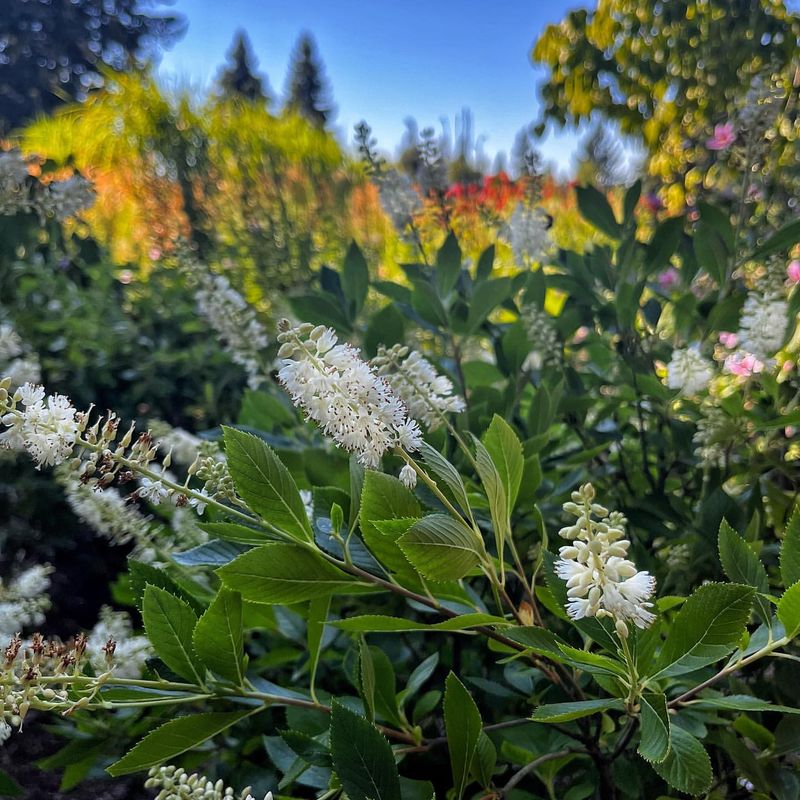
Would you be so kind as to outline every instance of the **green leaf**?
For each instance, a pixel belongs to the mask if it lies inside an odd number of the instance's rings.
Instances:
[[[373,633],[408,632],[418,631],[435,632],[449,632],[467,630],[471,628],[489,625],[508,625],[509,623],[503,618],[481,613],[467,613],[436,623],[423,623],[403,618],[378,615],[365,615],[350,617],[332,622],[331,626],[350,632]]]
[[[759,260],[774,253],[788,251],[791,247],[800,242],[800,220],[796,220],[789,223],[779,230],[765,242],[754,250],[751,256],[751,260]]]
[[[194,611],[182,600],[163,589],[148,584],[145,589],[142,607],[142,616],[146,633],[157,654],[171,670],[184,679],[202,684],[203,680],[196,667],[197,657],[193,650],[192,635],[198,620]]]
[[[503,480],[486,446],[473,435],[473,440],[476,450],[476,467],[489,503],[489,507],[495,536],[495,543],[498,559],[503,565],[505,542],[510,540],[511,536],[510,519],[510,508]]]
[[[456,800],[460,800],[468,783],[472,764],[475,757],[482,731],[482,720],[478,709],[471,695],[453,672],[447,676],[444,703],[444,717]]]
[[[720,525],[718,541],[720,560],[726,575],[733,582],[753,586],[757,592],[765,594],[769,592],[769,584],[766,570],[761,562],[748,543],[723,519]],[[768,601],[756,594],[755,602],[759,615],[765,623],[769,624],[772,617],[772,609]]]
[[[482,545],[473,531],[462,523],[447,515],[441,514],[433,514],[419,520],[398,540],[400,547],[414,568],[424,576],[435,581],[457,580],[466,576],[478,565],[481,555],[480,549]]]
[[[225,426],[224,431],[225,448],[228,466],[236,489],[249,508],[270,524],[301,541],[313,542],[313,534],[302,499],[295,483],[288,470],[264,441],[255,436]]]
[[[777,614],[778,618],[783,625],[788,637],[794,637],[800,630],[800,581],[787,588],[777,605]]]
[[[489,278],[494,267],[495,249],[495,245],[489,245],[480,255],[477,264],[475,276],[476,283]]]
[[[235,712],[215,712],[196,714],[182,717],[167,722],[150,733],[139,742],[122,758],[108,768],[109,775],[116,777],[144,770],[167,761],[212,738],[255,711],[250,710]]]
[[[481,731],[476,748],[475,755],[472,762],[472,773],[474,777],[484,789],[491,786],[493,775],[497,760],[497,751],[492,741],[484,731]]]
[[[359,637],[359,673],[361,693],[367,713],[367,718],[370,722],[374,722],[375,714],[375,702],[376,680],[374,663],[371,651],[364,636]]]
[[[780,553],[780,569],[784,587],[788,588],[800,580],[800,504],[794,508],[785,530]]]
[[[361,251],[355,242],[352,242],[345,256],[341,278],[342,289],[351,309],[353,318],[359,313],[363,306],[367,296],[369,285],[369,271],[367,263]]]
[[[621,230],[620,226],[615,217],[614,213],[605,196],[595,188],[591,186],[576,187],[575,191],[580,212],[585,219],[608,236],[615,239],[619,238]]]
[[[693,671],[722,658],[734,649],[740,640],[749,617],[754,591],[752,587],[735,584],[711,584],[700,586],[686,601],[674,619],[658,660],[656,677],[681,675]]]
[[[651,765],[655,772],[673,788],[691,795],[699,795],[705,793],[710,787],[713,777],[710,759],[702,744],[693,736],[680,727],[673,726],[671,732],[671,750],[663,762]]]
[[[570,665],[585,669],[593,674],[597,673],[620,677],[627,677],[628,672],[624,664],[617,660],[604,655],[575,648],[558,642],[558,647],[564,657],[564,661]]]
[[[641,735],[638,752],[645,760],[651,763],[659,763],[664,761],[670,751],[671,733],[671,728],[665,695],[661,693],[644,693],[640,700],[641,711],[640,716]]]
[[[800,708],[773,704],[750,695],[732,695],[713,697],[702,697],[690,703],[688,707],[702,709],[716,709],[738,711],[763,712],[770,712],[794,714],[800,714]]]
[[[531,718],[534,721],[544,723],[557,723],[566,722],[610,710],[624,710],[624,704],[622,700],[617,698],[603,698],[603,699],[558,703],[542,705],[536,708]]]
[[[244,677],[244,663],[242,609],[241,597],[238,593],[222,587],[214,600],[198,621],[192,637],[194,650],[210,671],[232,682],[237,686],[241,685]]]
[[[646,256],[646,262],[650,273],[657,271],[668,265],[680,242],[684,225],[684,218],[680,216],[666,219],[660,223],[647,247]]]
[[[331,750],[335,771],[345,791],[351,800],[400,800],[400,782],[391,747],[383,735],[365,718],[349,710],[335,699],[332,706],[330,733],[331,737]]]
[[[168,573],[150,564],[132,559],[128,559],[128,566],[131,588],[137,607],[141,610],[145,589],[148,584],[159,587],[180,598],[194,609],[199,616],[204,610],[204,606],[195,598],[181,588]]]
[[[419,503],[411,492],[395,477],[368,469],[365,474],[361,497],[360,526],[364,541],[375,557],[390,571],[398,576],[403,583],[420,581],[396,542],[399,535],[393,536],[383,533],[375,523],[386,520],[415,519],[421,517],[422,513]]]
[[[330,595],[340,592],[353,593],[369,588],[355,580],[307,548],[289,543],[271,543],[251,550],[216,571],[225,585],[241,594],[245,600],[257,603],[272,604],[292,604]]]
[[[448,236],[437,254],[435,281],[440,297],[444,297],[454,288],[461,270],[462,254],[455,234],[451,232]]]
[[[423,461],[428,470],[437,478],[445,483],[456,502],[465,513],[471,515],[471,510],[465,486],[458,471],[440,452],[423,441],[420,448]]]
[[[720,285],[724,283],[727,275],[728,253],[726,246],[721,236],[713,227],[701,221],[697,226],[693,242],[695,256],[701,267]]]
[[[500,278],[492,280],[488,280],[476,286],[469,304],[469,310],[467,320],[466,335],[470,334],[477,330],[495,308],[508,298],[511,292],[512,286],[510,278]]]
[[[240,524],[224,522],[212,522],[208,523],[200,523],[198,527],[213,537],[247,545],[258,545],[275,540],[275,535],[260,529],[251,528]]]
[[[448,314],[441,300],[429,282],[421,280],[412,281],[413,289],[411,303],[414,310],[427,322],[445,330],[449,324]]]
[[[627,222],[632,219],[636,206],[641,196],[642,184],[641,179],[637,179],[627,190],[625,194],[623,204],[624,220]]]
[[[5,797],[17,797],[23,794],[23,790],[12,777],[2,770],[0,770],[0,796]]]
[[[503,484],[507,501],[508,509],[513,508],[516,502],[523,474],[524,462],[522,444],[511,426],[499,415],[495,414],[483,438],[483,443],[490,455]]]

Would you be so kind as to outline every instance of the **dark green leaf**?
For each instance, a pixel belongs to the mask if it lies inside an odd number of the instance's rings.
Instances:
[[[780,569],[784,587],[789,587],[800,580],[800,504],[793,511],[785,530],[780,553]]]
[[[444,715],[456,800],[460,800],[469,781],[469,776],[482,731],[482,720],[478,709],[470,694],[453,672],[447,676],[444,704]]]
[[[624,710],[624,704],[622,700],[615,698],[606,698],[602,699],[559,703],[538,706],[531,717],[535,722],[550,723],[557,723],[566,722],[587,716],[611,710]]]
[[[210,671],[240,686],[244,677],[244,660],[242,618],[242,602],[239,594],[222,587],[214,600],[198,621],[193,634],[194,650]]]
[[[469,573],[479,564],[482,544],[477,538],[476,533],[462,523],[449,516],[442,514],[433,514],[418,520],[399,540],[400,547],[414,568],[427,578],[436,581],[459,580]]]
[[[666,758],[670,750],[671,734],[671,726],[665,696],[660,693],[643,693],[640,702],[641,709],[640,716],[641,735],[638,752],[645,760],[651,763],[660,763]]]
[[[583,217],[601,231],[611,238],[620,238],[620,226],[616,219],[612,209],[604,195],[591,185],[584,187],[576,187],[575,191],[580,212]]]
[[[664,762],[652,764],[654,771],[671,786],[679,791],[694,795],[704,794],[710,787],[713,777],[710,760],[702,744],[693,736],[680,727],[672,725],[671,734],[671,749]]]
[[[171,670],[184,679],[202,684],[202,676],[196,665],[197,657],[193,648],[192,637],[197,621],[197,617],[193,610],[182,600],[163,589],[148,584],[145,589],[142,607],[142,617],[147,635],[157,654]]]
[[[349,304],[353,319],[359,313],[363,306],[367,296],[369,285],[369,272],[367,263],[359,247],[354,242],[351,243],[344,260],[343,269],[341,277],[342,289]]]

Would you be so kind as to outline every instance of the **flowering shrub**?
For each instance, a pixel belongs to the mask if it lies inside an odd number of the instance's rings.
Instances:
[[[340,270],[322,269],[318,286],[288,300],[295,318],[268,326],[229,284],[185,256],[203,317],[251,380],[238,424],[222,428],[221,442],[207,442],[160,423],[148,431],[107,411],[78,406],[57,388],[6,377],[0,384],[1,442],[55,475],[79,515],[108,538],[136,544],[127,583],[116,595],[141,617],[143,636],[129,619],[106,610],[91,635],[65,630],[63,640],[14,631],[4,655],[2,706],[5,736],[28,735],[35,713],[58,712],[80,731],[67,745],[116,776],[135,774],[161,798],[217,798],[279,795],[395,800],[433,797],[654,797],[669,794],[796,797],[798,741],[797,637],[800,632],[800,519],[795,428],[800,423],[796,320],[800,300],[792,257],[800,239],[800,223],[752,230],[718,207],[701,203],[696,214],[661,219],[649,235],[639,224],[641,184],[635,183],[614,206],[592,187],[577,189],[577,206],[606,242],[580,253],[551,246],[547,219],[529,196],[514,211],[507,232],[518,267],[499,276],[492,246],[469,265],[452,231],[432,258],[402,265],[403,281],[376,280],[359,248],[351,246]],[[384,174],[381,192],[405,234],[413,238],[415,208],[407,184]],[[6,358],[17,358],[22,344],[6,330]]]

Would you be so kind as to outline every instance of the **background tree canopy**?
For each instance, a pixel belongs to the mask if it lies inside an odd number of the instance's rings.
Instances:
[[[796,86],[800,18],[788,10],[783,0],[676,0],[672,2],[642,3],[635,0],[599,0],[595,11],[582,9],[571,12],[560,24],[548,26],[533,49],[533,61],[550,70],[541,88],[544,120],[562,125],[579,123],[595,114],[618,123],[622,132],[642,138],[650,154],[650,172],[664,178],[682,176],[691,165],[685,141],[706,135],[714,124],[725,120],[755,75],[767,69],[784,76],[786,87]],[[787,140],[796,141],[797,125],[783,134]]]
[[[49,112],[61,103],[85,98],[87,91],[102,84],[102,68],[124,69],[153,54],[158,45],[167,45],[183,34],[184,22],[179,17],[161,12],[162,0],[72,0],[68,2],[52,2],[48,0],[4,0],[0,17],[0,135],[16,128],[40,114]]]

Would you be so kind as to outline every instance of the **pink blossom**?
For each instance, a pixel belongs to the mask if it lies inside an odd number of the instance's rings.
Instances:
[[[790,372],[795,366],[795,362],[792,360],[787,360],[782,364],[781,368],[783,372]]]
[[[786,426],[784,429],[784,433],[787,438],[793,438],[796,432],[796,428],[793,426]]]
[[[680,272],[674,267],[669,267],[657,276],[657,281],[660,288],[665,291],[670,291],[678,285],[680,281]]]
[[[800,260],[795,259],[790,262],[787,268],[787,275],[789,279],[792,283],[800,283]]]
[[[580,326],[575,332],[573,339],[573,344],[579,344],[583,342],[587,337],[589,333],[589,328],[586,326]]]
[[[722,345],[727,348],[731,349],[735,348],[738,342],[738,336],[736,333],[728,332],[720,332],[719,336],[719,340]]]
[[[719,151],[725,150],[734,143],[736,139],[736,135],[733,123],[729,122],[715,125],[713,136],[706,141],[706,145],[710,150]]]
[[[755,374],[762,372],[764,368],[764,363],[758,360],[754,355],[747,353],[740,352],[732,354],[725,359],[724,366],[727,371],[734,375],[741,377],[749,377]]]
[[[150,249],[148,254],[151,261],[157,261],[161,258],[162,252],[159,248],[154,246]]]

